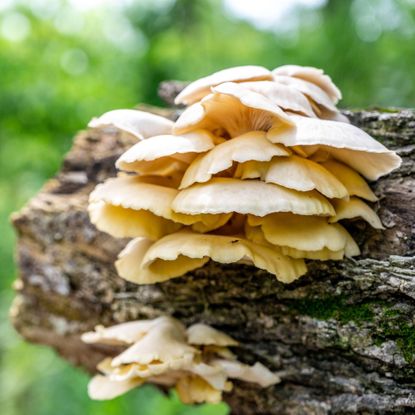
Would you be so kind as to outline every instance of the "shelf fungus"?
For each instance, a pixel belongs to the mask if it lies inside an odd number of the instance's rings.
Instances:
[[[281,282],[290,283],[307,272],[305,260],[339,260],[359,254],[359,248],[347,230],[348,221],[363,220],[381,233],[383,224],[369,203],[378,201],[366,180],[375,180],[400,166],[400,158],[362,130],[350,124],[336,106],[342,95],[329,76],[319,69],[286,64],[272,71],[258,66],[245,66],[226,69],[191,83],[177,96],[176,103],[188,105],[175,122],[155,115],[133,110],[111,111],[91,121],[90,127],[112,127],[135,136],[138,141],[115,162],[120,175],[101,184],[91,193],[89,209],[91,220],[97,228],[114,236],[133,238],[120,254],[116,266],[120,277],[138,284],[152,284],[179,277],[204,265],[210,260],[226,264],[235,262],[252,265],[273,274]],[[204,382],[193,376],[181,379],[179,389],[193,385],[195,394],[202,393]]]
[[[238,346],[238,342],[224,333],[204,324],[195,324],[187,328],[174,318],[164,316],[151,320],[134,321],[106,328],[99,326],[94,331],[83,334],[82,339],[85,343],[111,345],[123,348],[122,352],[114,357],[105,358],[96,366],[100,374],[93,377],[88,386],[89,395],[92,399],[101,400],[112,399],[146,383],[151,383],[165,387],[175,387],[180,399],[185,403],[219,403],[222,399],[222,394],[231,391],[233,386],[230,379],[237,379],[247,382],[255,383],[264,388],[280,382],[280,378],[259,362],[251,366],[241,363],[229,348]]]

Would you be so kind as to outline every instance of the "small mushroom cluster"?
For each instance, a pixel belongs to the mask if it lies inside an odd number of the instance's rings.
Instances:
[[[337,260],[359,254],[359,247],[339,221],[362,218],[375,228],[382,228],[381,220],[365,201],[374,202],[377,198],[364,179],[375,180],[400,166],[400,158],[359,128],[352,126],[335,106],[342,94],[325,73],[316,68],[285,65],[272,71],[256,66],[237,67],[224,70],[191,83],[177,97],[176,102],[188,106],[175,123],[157,115],[134,110],[115,110],[91,121],[90,127],[104,127],[110,125],[135,136],[139,141],[119,158],[115,165],[122,173],[100,185],[91,193],[89,209],[91,220],[99,229],[117,237],[133,238],[120,254],[116,266],[120,277],[138,284],[156,283],[186,274],[211,260],[223,263],[241,262],[251,264],[276,276],[279,281],[290,283],[307,272],[304,259]]]
[[[81,339],[87,343],[121,346],[125,349],[118,355],[112,358],[106,358],[98,364],[98,369],[102,374],[96,375],[89,383],[89,394],[92,399],[103,400],[112,399],[147,382],[168,387],[175,386],[181,400],[185,403],[217,403],[221,401],[223,392],[228,392],[233,388],[229,378],[258,384],[263,387],[267,387],[280,381],[277,375],[271,372],[259,362],[251,366],[240,363],[228,347],[239,345],[236,341],[224,333],[204,324],[194,324],[186,329],[177,319],[162,316],[153,320],[132,321],[107,328],[99,326],[92,332],[85,333]]]

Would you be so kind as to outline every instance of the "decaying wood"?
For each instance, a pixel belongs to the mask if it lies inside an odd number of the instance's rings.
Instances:
[[[225,397],[235,414],[362,414],[415,413],[415,229],[415,112],[406,110],[393,112],[364,111],[346,112],[352,121],[398,152],[405,160],[401,169],[375,183],[373,187],[379,197],[378,210],[387,230],[374,231],[360,221],[349,227],[361,246],[363,254],[356,259],[339,262],[310,262],[308,275],[292,285],[285,286],[266,273],[247,266],[210,264],[181,278],[150,286],[138,286],[125,282],[116,275],[113,264],[117,254],[126,242],[97,231],[90,223],[86,211],[87,196],[97,183],[115,174],[114,161],[133,141],[110,129],[82,132],[76,138],[72,149],[65,159],[61,172],[23,209],[12,218],[19,237],[17,249],[20,277],[16,284],[17,295],[11,313],[15,327],[27,340],[52,346],[66,359],[91,371],[102,357],[115,352],[109,348],[81,344],[79,335],[99,323],[106,325],[168,313],[188,324],[202,321],[224,330],[241,342],[242,348],[236,351],[240,359],[247,362],[260,361],[281,374],[283,383],[264,390],[238,382],[233,392]]]

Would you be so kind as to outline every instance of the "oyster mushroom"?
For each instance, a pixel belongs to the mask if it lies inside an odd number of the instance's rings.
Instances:
[[[135,321],[106,328],[98,327],[95,332],[85,333],[82,337],[83,341],[90,343],[120,342],[129,347],[117,356],[104,358],[97,367],[100,373],[92,378],[88,386],[89,396],[93,399],[103,400],[112,399],[128,391],[145,383],[151,383],[171,387],[175,386],[181,400],[186,403],[221,402],[222,393],[232,390],[232,384],[228,379],[233,378],[256,383],[263,387],[267,387],[278,382],[279,378],[259,363],[249,366],[239,362],[226,346],[237,346],[238,343],[224,333],[204,324],[197,323],[187,329],[175,318],[164,316],[152,320]]]
[[[199,79],[191,83],[182,90],[175,99],[175,104],[181,104],[190,105],[200,100],[210,93],[211,87],[227,82],[240,82],[266,80],[272,80],[272,73],[266,68],[259,66],[240,66],[225,69],[214,73],[208,76]]]
[[[167,134],[171,133],[174,123],[171,121],[161,116],[142,111],[130,109],[120,109],[107,112],[97,118],[93,118],[88,125],[91,128],[100,128],[110,126],[117,128],[130,134],[141,140],[156,135]]]
[[[296,115],[290,116],[295,124],[295,127],[283,127],[279,124],[268,131],[267,137],[271,142],[284,144],[288,147],[299,146],[310,155],[320,149],[323,149],[334,158],[346,164],[370,180],[375,180],[400,166],[401,160],[398,155],[384,146],[362,130],[352,125],[340,122],[310,118]]]
[[[263,161],[267,161],[276,156],[288,156],[291,151],[280,145],[270,143],[266,138],[265,132],[261,131],[252,131],[226,141],[216,146],[206,154],[201,155],[194,160],[187,169],[183,177],[179,189],[185,188],[197,182],[205,182],[211,179],[213,175],[227,170],[231,168],[234,162],[239,163],[243,163],[250,160]]]
[[[224,136],[225,138],[234,137],[253,130],[261,130],[266,131],[277,121],[283,124],[293,125],[290,117],[276,104],[269,99],[262,95],[245,88],[240,84],[227,82],[211,89],[212,93],[203,98],[200,102],[193,104],[184,111],[175,123],[173,130],[175,134],[183,134],[198,129],[205,129],[219,136]]]
[[[119,255],[116,265],[117,271],[122,278],[140,284],[150,284],[181,276],[192,270],[199,268],[211,259],[220,263],[232,263],[240,261],[251,264],[276,276],[281,282],[288,283],[298,278],[307,271],[304,262],[299,259],[293,260],[281,254],[278,248],[254,243],[240,237],[206,234],[200,234],[192,232],[178,232],[169,235],[152,244],[147,239],[133,239]]]
[[[267,183],[273,183],[291,189],[299,191],[310,191],[315,189],[328,198],[343,198],[348,196],[347,190],[343,184],[332,173],[316,162],[294,155],[283,158],[274,158],[269,162],[265,163],[257,162],[248,162],[239,166],[234,176],[244,179],[254,179],[259,178]]]
[[[186,170],[190,162],[195,158],[198,153],[203,153],[211,149],[215,146],[214,137],[207,132],[201,131],[195,131],[184,135],[164,135],[154,136],[139,142],[124,153],[116,162],[116,167],[121,170],[143,174],[157,174],[166,175]]]

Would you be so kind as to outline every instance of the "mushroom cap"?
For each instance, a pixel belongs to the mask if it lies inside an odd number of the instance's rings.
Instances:
[[[258,81],[256,82],[247,82],[241,85],[242,88],[245,88],[262,95],[266,97],[275,104],[285,110],[303,114],[310,117],[317,117],[308,99],[299,90],[288,85],[286,85],[272,81]]]
[[[330,222],[337,222],[344,219],[352,219],[360,217],[370,224],[373,228],[378,229],[384,229],[381,221],[376,212],[360,199],[355,197],[353,197],[348,200],[344,200],[334,201],[335,205],[336,215],[329,219]]]
[[[261,94],[251,91],[236,83],[227,82],[212,89],[213,93],[208,95],[199,102],[188,107],[181,115],[176,122],[173,129],[175,134],[181,134],[198,129],[204,129],[220,136],[224,134],[234,137],[253,130],[268,130],[276,119],[282,123],[292,125],[290,117],[277,105]]]
[[[328,201],[316,191],[302,192],[255,180],[242,180],[230,178],[214,178],[206,183],[193,185],[181,191],[173,201],[172,208],[176,212],[192,215],[201,213],[208,214],[228,213],[233,212],[244,214],[252,214],[258,216],[264,216],[271,213],[289,211],[297,214],[330,216],[335,214],[334,210]]]
[[[207,382],[199,376],[195,375],[188,375],[180,378],[176,385],[176,390],[182,402],[186,404],[203,403],[211,403],[213,404],[221,402],[222,398],[222,392],[219,390],[214,388]]]
[[[306,80],[289,76],[279,75],[274,75],[274,81],[280,84],[290,86],[296,89],[308,97],[318,105],[327,109],[334,112],[338,112],[338,110],[333,102],[329,96],[325,91],[315,84]]]
[[[107,112],[97,118],[93,118],[89,123],[88,126],[92,128],[97,128],[109,126],[112,126],[128,133],[134,136],[140,140],[156,135],[167,134],[171,133],[174,123],[170,120],[158,115],[142,111],[130,109],[120,109]]]
[[[262,131],[252,131],[226,141],[218,145],[207,153],[199,156],[190,164],[183,177],[179,189],[185,188],[197,182],[205,182],[211,179],[213,175],[231,168],[234,162],[241,163],[251,160],[262,161],[268,161],[275,156],[288,156],[291,152],[280,145],[272,144],[266,138],[266,133]]]
[[[207,382],[214,388],[220,390],[226,390],[228,385],[226,373],[219,367],[212,366],[203,362],[198,363],[193,363],[188,370],[191,373],[201,377]]]
[[[333,159],[331,159],[321,163],[322,166],[329,171],[344,185],[348,192],[349,196],[357,196],[362,198],[373,202],[378,200],[377,196],[373,192],[365,180],[356,172],[351,168],[344,164]]]
[[[185,367],[189,366],[193,359],[197,350],[187,344],[185,331],[180,329],[180,327],[174,319],[168,320],[165,319],[152,326],[151,330],[137,342],[120,354],[112,359],[111,365],[114,367],[133,363],[137,363],[144,366],[166,364],[162,371],[183,369]],[[143,367],[144,371],[150,367]]]
[[[201,99],[205,96],[209,94],[212,87],[225,82],[235,82],[256,81],[266,79],[272,79],[272,73],[267,69],[260,66],[241,66],[237,67],[234,67],[221,70],[210,75],[199,79],[191,83],[182,90],[175,99],[175,103],[189,105]]]
[[[244,179],[252,179],[259,178],[268,183],[273,183],[287,188],[305,192],[303,191],[317,190],[325,196],[329,198],[341,198],[349,196],[347,190],[343,184],[332,173],[316,162],[294,155],[288,157],[274,158],[269,162],[265,163],[253,162],[248,162],[239,166],[235,175]]]
[[[90,203],[99,202],[104,202],[111,205],[134,210],[147,210],[158,216],[170,220],[172,216],[171,205],[178,192],[176,189],[171,188],[150,183],[146,183],[136,176],[117,176],[119,177],[109,179],[96,187],[90,195],[89,199]]]
[[[220,263],[234,263],[242,260],[247,261],[258,268],[263,269],[275,275],[279,281],[288,283],[298,278],[307,271],[303,260],[292,260],[282,255],[277,248],[255,244],[243,238],[208,234],[200,234],[189,232],[178,232],[164,237],[151,245],[141,240],[132,240],[120,254],[116,265],[119,275],[123,278],[138,284],[149,284],[164,281],[176,277],[181,276],[187,272],[200,267],[210,259]]]
[[[296,258],[311,259],[323,261],[332,260],[338,260],[343,259],[347,250],[347,256],[354,256],[359,254],[360,252],[354,240],[350,236],[345,248],[337,251],[332,251],[328,248],[324,248],[317,250],[303,250],[287,246],[277,246],[283,254],[292,258]],[[248,239],[255,243],[262,244],[270,244],[274,246],[271,242],[266,239],[260,226],[252,226],[247,223],[245,227],[245,232],[247,239]]]
[[[278,383],[281,381],[279,377],[274,373],[273,373],[263,365],[257,361],[253,366],[249,366],[240,362],[221,359],[217,359],[211,363],[213,365],[219,367],[225,371],[226,375],[230,378],[240,379],[241,380],[252,383],[256,383],[265,388]]]
[[[288,76],[305,80],[314,84],[321,88],[330,98],[335,105],[342,97],[341,92],[333,82],[329,76],[325,74],[323,70],[317,68],[304,66],[292,65],[284,65],[274,69],[272,72],[273,76]]]
[[[272,142],[281,143],[289,147],[301,145],[303,150],[307,151],[308,146],[311,154],[320,148],[324,149],[328,152],[335,158],[350,166],[370,180],[375,180],[400,166],[401,161],[400,157],[393,152],[389,150],[362,130],[350,124],[326,120],[304,117],[292,114],[291,118],[295,123],[295,127],[283,128],[279,125],[269,130],[266,137]]]
[[[188,343],[195,345],[205,345],[228,346],[237,346],[238,342],[226,334],[205,324],[199,323],[198,324],[194,324],[187,328]]]
[[[95,343],[115,345],[126,345],[131,344],[139,340],[155,326],[161,323],[170,321],[173,324],[177,325],[178,329],[184,330],[184,328],[179,321],[168,317],[163,316],[155,319],[132,321],[115,325],[110,327],[105,328],[104,326],[99,325],[95,327],[95,331],[84,333],[81,337],[82,341],[86,343]]]
[[[100,375],[95,375],[90,381],[88,385],[88,394],[91,399],[98,400],[110,400],[115,398],[142,384],[143,384],[143,380],[138,378],[130,379],[123,381],[118,381],[110,380],[108,377]]]
[[[348,233],[340,224],[329,224],[326,217],[302,216],[289,213],[276,213],[263,217],[248,216],[248,224],[251,226],[260,226],[267,241],[278,246],[285,246],[305,251],[318,251],[327,248],[331,251],[335,251],[344,250],[348,240]]]
[[[116,167],[121,170],[130,171],[141,173],[141,167],[146,172],[151,171],[154,160],[158,160],[162,158],[169,158],[171,164],[176,160],[185,163],[190,163],[197,153],[203,153],[213,148],[215,144],[213,136],[207,132],[201,131],[196,131],[182,136],[170,135],[164,135],[154,136],[139,142],[125,152],[116,162]]]
[[[176,231],[180,229],[183,225],[156,215],[148,210],[136,210],[106,203],[102,201],[89,203],[88,210],[91,222],[100,230],[118,238],[123,238],[146,237],[152,240],[156,240],[165,235]]]

